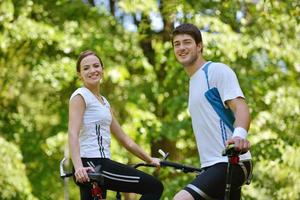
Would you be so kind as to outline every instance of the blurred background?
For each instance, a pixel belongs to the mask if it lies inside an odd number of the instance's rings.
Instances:
[[[68,110],[69,97],[80,84],[76,74],[75,63],[78,55],[82,50],[91,49],[100,54],[105,66],[105,74],[100,93],[107,97],[125,131],[148,152],[155,156],[160,156],[157,152],[159,148],[171,153],[169,160],[200,167],[198,155],[191,126],[190,116],[187,110],[188,88],[188,78],[183,69],[175,60],[170,39],[170,34],[174,27],[183,22],[195,23],[202,31],[204,43],[204,57],[208,60],[226,63],[234,69],[238,76],[251,110],[252,122],[249,138],[251,142],[254,165],[254,175],[252,184],[243,188],[243,199],[280,200],[293,200],[300,199],[300,91],[300,3],[296,0],[277,1],[273,0],[213,0],[38,0],[0,0],[0,199],[56,200],[79,199],[78,189],[71,179],[64,183],[59,176],[59,161],[66,155]],[[177,172],[171,169],[162,169],[158,172],[144,167],[144,170],[157,176],[164,182],[165,190],[162,199],[168,200],[194,176]],[[113,139],[112,144],[112,158],[123,163],[140,163]],[[109,193],[108,199],[114,199],[114,193]]]

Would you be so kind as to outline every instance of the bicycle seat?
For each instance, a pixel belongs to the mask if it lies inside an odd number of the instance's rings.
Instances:
[[[88,172],[88,175],[91,181],[94,181],[100,184],[100,185],[104,185],[104,178],[103,173],[102,175],[100,168],[101,170],[101,165],[99,165],[94,168],[95,172]]]

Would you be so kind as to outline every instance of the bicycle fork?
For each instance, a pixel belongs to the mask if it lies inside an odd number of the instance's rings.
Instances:
[[[239,163],[239,156],[237,155],[229,155],[228,158],[227,172],[226,179],[225,196],[225,200],[230,200],[231,180],[232,182],[232,171],[233,165],[235,165]]]
[[[103,199],[102,194],[102,190],[99,186],[97,182],[92,182],[92,187],[91,192],[93,199],[94,200],[101,200]]]

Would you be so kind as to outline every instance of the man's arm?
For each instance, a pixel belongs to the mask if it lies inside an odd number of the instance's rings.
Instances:
[[[250,114],[248,106],[244,98],[239,97],[234,99],[226,101],[227,106],[233,111],[235,118],[235,124],[234,122],[235,129],[233,135],[233,137],[228,140],[227,141],[227,145],[230,144],[235,144],[237,150],[248,151],[250,147],[250,142],[246,139],[247,135],[250,125]]]

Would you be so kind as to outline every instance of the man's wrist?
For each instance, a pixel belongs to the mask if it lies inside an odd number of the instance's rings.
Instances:
[[[246,138],[248,134],[247,130],[242,127],[237,127],[234,129],[233,136],[231,137],[236,137],[236,136],[240,137],[244,139],[246,139]]]

